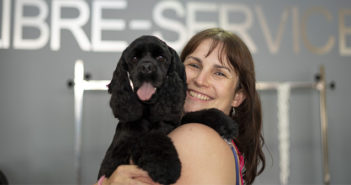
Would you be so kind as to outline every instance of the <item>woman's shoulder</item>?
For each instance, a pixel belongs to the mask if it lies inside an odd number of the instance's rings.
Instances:
[[[206,184],[229,184],[235,182],[233,176],[235,176],[235,163],[233,154],[229,146],[215,130],[205,125],[197,123],[191,123],[182,125],[171,132],[169,136],[172,140],[176,148],[182,163],[182,174],[177,184],[193,184],[191,183],[203,184],[202,181]]]
[[[213,129],[203,124],[197,123],[189,123],[180,126],[171,132],[169,136],[175,144],[181,144],[180,147],[189,149],[195,152],[199,152],[201,151],[206,152],[211,151],[211,153],[215,152],[222,157],[229,156],[232,160],[233,154],[229,146],[221,136]]]
[[[205,142],[208,144],[217,143],[225,143],[224,141],[218,133],[213,129],[203,124],[199,123],[187,123],[189,124],[185,124],[178,127],[169,134],[170,137],[179,140],[186,140],[191,143],[193,142],[198,143]]]

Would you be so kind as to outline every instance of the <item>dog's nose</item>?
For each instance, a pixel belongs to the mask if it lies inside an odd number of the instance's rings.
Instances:
[[[153,72],[154,70],[154,66],[150,63],[146,63],[142,64],[141,68],[141,72],[145,74],[149,74]]]

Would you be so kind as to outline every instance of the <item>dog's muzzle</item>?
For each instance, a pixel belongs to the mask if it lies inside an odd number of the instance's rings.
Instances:
[[[141,101],[147,101],[151,99],[152,95],[156,92],[157,88],[155,88],[152,84],[148,82],[144,82],[141,87],[140,86],[136,93],[138,97]],[[133,92],[134,92],[134,85],[130,77],[130,75],[128,71],[127,73],[128,79]]]

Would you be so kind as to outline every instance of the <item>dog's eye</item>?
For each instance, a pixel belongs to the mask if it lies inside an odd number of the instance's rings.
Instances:
[[[135,55],[132,59],[132,62],[137,62],[138,60],[138,59]]]
[[[165,62],[166,60],[166,58],[162,56],[158,56],[157,58],[156,56],[156,60],[160,62]]]

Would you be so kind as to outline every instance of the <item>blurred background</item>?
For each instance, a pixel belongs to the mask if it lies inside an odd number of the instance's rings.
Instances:
[[[308,82],[313,83],[321,65],[325,66],[327,84],[334,82],[335,89],[327,88],[327,100],[329,159],[329,166],[331,177],[331,184],[351,184],[351,151],[349,141],[351,126],[349,117],[351,108],[351,4],[349,0],[335,0],[331,1],[315,0],[304,1],[294,0],[215,0],[161,0],[11,0],[0,0],[0,169],[6,176],[10,184],[76,184],[76,177],[74,151],[74,90],[68,87],[67,82],[74,77],[74,63],[81,59],[92,80],[109,80],[124,48],[133,40],[141,35],[150,34],[159,36],[179,52],[190,37],[198,31],[211,27],[221,27],[237,34],[246,42],[253,54],[258,82]],[[323,184],[323,156],[322,152],[319,95],[318,90],[308,88],[304,89],[291,89],[289,98],[290,170],[288,184]],[[85,91],[82,118],[82,184],[95,184],[100,163],[112,139],[118,120],[114,119],[108,103],[110,97],[106,91]],[[256,179],[255,184],[280,184],[278,124],[278,99],[276,90],[260,91],[262,101],[264,134],[266,144],[265,151],[267,163],[265,171]]]

